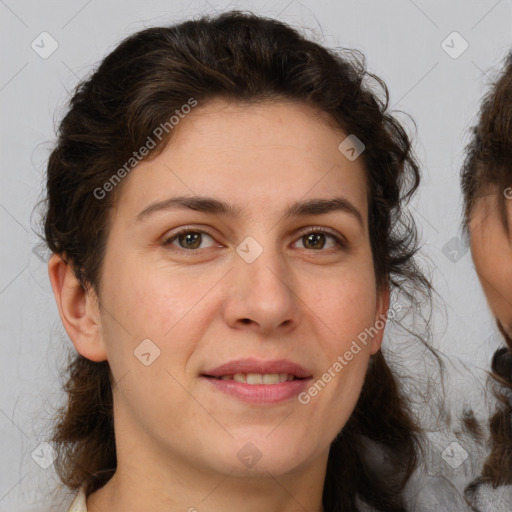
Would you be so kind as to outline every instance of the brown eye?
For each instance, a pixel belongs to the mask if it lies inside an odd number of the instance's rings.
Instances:
[[[163,245],[172,245],[177,246],[182,249],[189,250],[196,250],[201,248],[201,244],[205,241],[205,238],[210,239],[213,243],[213,238],[209,235],[201,231],[186,230],[179,233],[166,240]],[[210,243],[210,248],[212,245]]]
[[[322,248],[325,246],[326,236],[322,233],[310,233],[310,234],[303,236],[304,245],[308,248],[315,249]]]
[[[339,237],[335,235],[322,230],[311,230],[303,234],[300,238],[305,249],[316,250],[329,249],[336,248],[341,248],[345,247],[344,241]],[[329,244],[329,240],[331,240],[330,246]]]
[[[178,242],[181,247],[187,249],[196,249],[200,247],[201,241],[201,234],[199,233],[189,232],[191,233],[182,234],[177,237]]]

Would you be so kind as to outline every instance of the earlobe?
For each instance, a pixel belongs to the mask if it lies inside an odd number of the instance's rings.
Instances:
[[[379,294],[377,300],[376,317],[375,315],[374,329],[378,332],[373,336],[371,354],[375,354],[381,347],[383,339],[384,329],[386,325],[388,312],[390,303],[390,289],[387,285]]]
[[[107,359],[107,355],[101,335],[101,327],[98,302],[93,288],[84,289],[72,270],[70,265],[65,262],[59,254],[53,254],[50,258],[48,265],[49,276],[62,323],[74,346],[81,355],[93,361],[99,362]]]

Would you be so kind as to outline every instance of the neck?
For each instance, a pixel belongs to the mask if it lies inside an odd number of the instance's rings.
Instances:
[[[154,453],[135,443],[127,452],[118,444],[118,463],[116,472],[104,487],[87,497],[87,512],[129,512],[133,511],[158,512],[165,510],[169,512],[204,512],[216,510],[227,512],[262,512],[290,512],[300,510],[323,512],[322,495],[328,453],[304,466],[287,473],[281,474],[235,467],[231,472],[223,473],[209,469],[204,465],[195,465],[193,460],[181,460],[172,454],[162,458],[162,452]]]

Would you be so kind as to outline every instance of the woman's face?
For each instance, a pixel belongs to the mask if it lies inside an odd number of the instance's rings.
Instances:
[[[174,128],[172,142],[153,160],[142,162],[124,181],[119,201],[110,218],[111,225],[101,275],[100,300],[101,340],[115,380],[114,394],[116,435],[120,465],[142,460],[238,474],[271,472],[274,476],[316,464],[325,465],[330,443],[348,420],[359,397],[370,355],[379,350],[388,294],[377,290],[368,231],[366,180],[362,159],[349,160],[337,148],[347,135],[329,126],[316,112],[303,104],[280,102],[247,106],[216,100],[197,107]],[[363,334],[377,322],[381,328],[373,338]],[[316,393],[307,391],[318,381]]]
[[[494,190],[478,199],[472,212],[469,224],[471,250],[476,270],[490,307],[502,331],[508,338],[512,338],[512,239],[503,223],[500,213],[497,195],[503,191]],[[512,226],[512,206],[509,199],[505,199],[505,207],[509,226]]]

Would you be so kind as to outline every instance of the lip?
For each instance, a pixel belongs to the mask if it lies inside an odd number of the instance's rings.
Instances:
[[[204,372],[201,377],[217,390],[247,403],[268,405],[278,403],[296,396],[308,386],[312,376],[310,372],[300,365],[288,360],[263,361],[251,358],[232,361]],[[264,374],[287,373],[295,376],[298,380],[287,381],[276,384],[250,384],[242,383],[232,380],[221,380],[213,377],[230,376],[237,373],[257,373]]]
[[[312,378],[306,378],[299,380],[288,381],[276,384],[263,385],[257,384],[253,385],[242,383],[232,380],[221,380],[203,375],[201,377],[215,389],[244,402],[256,405],[269,405],[278,403],[295,397],[305,389],[309,384]]]
[[[284,373],[290,374],[300,379],[306,379],[312,377],[311,373],[299,364],[284,359],[271,361],[264,361],[251,358],[247,358],[229,362],[215,368],[204,371],[202,376],[211,377],[220,377],[226,375],[232,375],[236,373],[259,373],[263,374]]]

